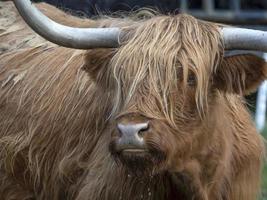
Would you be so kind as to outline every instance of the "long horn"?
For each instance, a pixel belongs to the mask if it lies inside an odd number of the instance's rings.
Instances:
[[[267,32],[258,30],[247,29],[241,28],[224,27],[223,29],[222,27],[222,33],[224,41],[225,49],[228,50],[253,50],[258,51],[267,52]]]
[[[61,46],[72,48],[79,49],[102,48],[100,47],[108,48],[117,47],[119,44],[119,36],[121,32],[119,28],[75,28],[62,25],[55,22],[50,19],[44,15],[37,9],[33,5],[30,0],[13,0],[13,1],[19,12],[28,25],[36,32],[46,39]],[[224,27],[222,30],[223,40],[224,38],[225,49],[230,50],[251,50],[262,51],[267,52],[267,32],[256,30],[246,29],[240,28]]]
[[[62,46],[77,49],[105,48],[117,47],[119,45],[119,41],[120,29],[118,28],[75,28],[62,25],[55,22],[50,19],[43,14],[32,4],[30,0],[13,0],[14,3],[18,10],[18,11],[28,25],[37,33],[49,41]]]

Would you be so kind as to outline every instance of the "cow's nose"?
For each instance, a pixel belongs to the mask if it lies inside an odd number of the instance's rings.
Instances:
[[[144,122],[146,123],[127,124],[123,124],[119,123],[117,126],[120,133],[120,135],[119,144],[125,147],[126,148],[138,148],[143,147],[144,143],[144,134],[149,130],[149,126],[148,122]]]

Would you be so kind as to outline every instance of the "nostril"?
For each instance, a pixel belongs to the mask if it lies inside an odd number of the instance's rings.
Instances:
[[[117,135],[118,137],[122,137],[124,129],[124,126],[120,124],[117,124]]]
[[[142,123],[143,127],[142,126],[138,132],[138,135],[141,137],[143,137],[146,131],[147,132],[149,129],[149,124],[148,123],[144,123],[143,125]]]

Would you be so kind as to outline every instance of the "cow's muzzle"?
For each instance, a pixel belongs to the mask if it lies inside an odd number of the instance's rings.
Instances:
[[[166,152],[163,146],[158,139],[161,131],[159,126],[157,126],[159,122],[158,122],[151,118],[146,117],[142,115],[133,113],[135,114],[122,115],[116,119],[116,123],[112,130],[111,135],[111,140],[109,146],[109,150],[111,154],[117,163],[122,165],[128,169],[136,174],[137,173],[144,174],[158,171],[156,168],[164,165],[162,165],[166,159]]]
[[[118,123],[117,126],[117,130],[115,133],[115,138],[114,142],[115,142],[114,147],[116,152],[120,152],[124,154],[137,154],[144,153],[148,150],[146,150],[146,145],[144,139],[144,135],[148,134],[149,128],[149,122],[144,122],[140,123]]]

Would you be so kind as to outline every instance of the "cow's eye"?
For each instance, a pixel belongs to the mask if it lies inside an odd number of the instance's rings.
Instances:
[[[189,74],[187,80],[188,85],[190,86],[194,86],[196,83],[196,78],[194,74]]]

